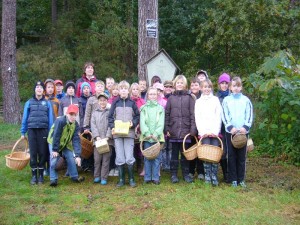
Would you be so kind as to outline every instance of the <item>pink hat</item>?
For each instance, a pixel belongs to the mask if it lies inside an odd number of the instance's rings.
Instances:
[[[220,75],[218,81],[219,84],[223,82],[229,83],[230,81],[230,75],[226,74],[228,73],[224,73]]]
[[[153,88],[160,89],[158,90],[164,91],[164,85],[160,83],[154,83],[153,86]]]
[[[78,106],[73,104],[71,106],[70,104],[67,110],[67,114],[73,113],[77,114],[79,110]]]

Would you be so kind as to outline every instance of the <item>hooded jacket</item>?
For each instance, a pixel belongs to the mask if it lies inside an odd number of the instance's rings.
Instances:
[[[91,79],[89,79],[87,78],[85,73],[83,73],[81,78],[76,81],[76,96],[79,97],[81,96],[81,84],[84,82],[90,83],[88,84],[90,85],[92,94],[95,94],[95,84],[97,81],[97,79],[95,75],[93,75]]]

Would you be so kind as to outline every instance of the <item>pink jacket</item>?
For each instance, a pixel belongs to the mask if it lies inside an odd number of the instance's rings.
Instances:
[[[139,110],[140,110],[141,106],[143,106],[145,104],[145,100],[140,97],[131,97],[131,98],[136,104]]]

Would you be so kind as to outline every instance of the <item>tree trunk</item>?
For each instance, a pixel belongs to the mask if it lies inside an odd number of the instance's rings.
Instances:
[[[55,26],[57,21],[57,2],[56,0],[52,0],[52,5],[51,10],[52,8],[52,13],[51,17],[52,19],[52,26]]]
[[[20,109],[20,102],[18,85],[16,67],[16,0],[3,0],[2,11],[2,23],[1,46],[1,71],[3,90],[3,111],[4,121],[8,123],[16,124],[20,122],[21,118]]]
[[[159,21],[158,20],[158,0],[139,0],[138,3],[138,12],[139,10],[138,17],[138,75],[139,79],[146,79],[146,65],[142,65],[152,56],[158,52],[159,45],[158,32],[156,38],[147,37],[146,22],[147,19],[151,19]]]

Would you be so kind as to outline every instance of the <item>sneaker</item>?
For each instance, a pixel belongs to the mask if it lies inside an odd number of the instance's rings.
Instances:
[[[76,183],[80,183],[84,181],[85,179],[86,178],[80,176],[78,177],[73,179],[72,177],[72,181]]]
[[[233,181],[231,186],[233,187],[237,187],[237,181]]]
[[[94,178],[94,183],[100,183],[100,179],[101,178],[98,177]]]
[[[56,187],[58,183],[57,184],[57,180],[51,180],[50,183],[51,188],[52,187]]]
[[[171,178],[171,182],[174,183],[178,183],[179,181],[178,177],[176,175],[172,175]]]
[[[189,175],[185,176],[184,177],[185,182],[190,183],[194,182],[193,181],[193,177],[192,179]]]
[[[247,187],[245,182],[243,181],[242,180],[239,184],[239,186],[243,187],[241,188],[246,188]]]
[[[43,173],[43,176],[49,176],[49,169],[45,169]]]
[[[101,185],[107,185],[107,180],[101,180]]]
[[[149,184],[153,181],[149,180],[145,180],[144,182],[145,184]]]
[[[204,180],[205,176],[204,178],[204,174],[198,174],[198,179],[200,180]]]
[[[158,185],[160,184],[160,181],[158,180],[155,181],[154,179],[153,184]]]
[[[190,173],[189,172],[189,176],[192,178],[194,178],[194,174]]]
[[[119,176],[119,172],[116,168],[114,171],[114,175],[112,176],[118,177]]]
[[[109,176],[114,176],[115,170],[116,169],[111,169],[109,173]]]

